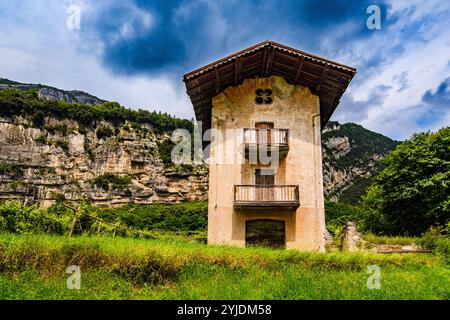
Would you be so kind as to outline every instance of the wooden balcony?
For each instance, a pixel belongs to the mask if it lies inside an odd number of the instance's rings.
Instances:
[[[289,129],[269,129],[249,128],[245,128],[244,133],[245,153],[246,159],[259,159],[260,152],[264,155],[270,156],[274,153],[278,154],[280,158],[285,157],[289,150]]]
[[[234,209],[249,209],[253,208],[258,209],[264,208],[268,209],[275,208],[296,209],[299,205],[299,189],[297,185],[234,185]]]

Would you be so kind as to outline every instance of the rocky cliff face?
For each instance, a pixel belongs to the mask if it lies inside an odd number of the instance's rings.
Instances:
[[[90,105],[100,104],[106,101],[82,91],[74,90],[68,91],[44,85],[38,84],[28,84],[20,83],[6,79],[0,78],[0,89],[11,89],[30,90],[32,89],[37,91],[39,98],[49,100],[62,100],[71,103],[82,103]]]
[[[330,121],[325,128],[322,133],[323,166],[324,182],[324,191],[327,196],[333,200],[339,200],[356,204],[370,182],[371,178],[380,168],[379,163],[381,159],[392,151],[398,143],[382,135],[368,130],[358,125],[352,123],[342,124]]]
[[[14,119],[0,118],[0,199],[20,198],[30,202],[39,202],[47,206],[58,199],[79,200],[84,197],[96,204],[105,205],[128,203],[152,203],[156,202],[169,203],[187,200],[205,199],[207,187],[207,171],[202,167],[191,168],[187,171],[180,168],[165,166],[160,158],[158,142],[167,139],[164,135],[157,135],[144,126],[137,127],[126,123],[118,128],[112,127],[110,123],[103,122],[90,129],[80,128],[77,122],[45,118],[45,127],[33,128],[25,118],[17,117]],[[107,132],[104,137],[99,137],[99,132]]]

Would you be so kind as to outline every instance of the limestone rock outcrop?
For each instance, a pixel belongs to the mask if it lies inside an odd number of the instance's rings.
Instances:
[[[98,205],[109,205],[129,203],[169,203],[205,199],[207,187],[207,168],[203,166],[188,168],[166,165],[162,162],[157,143],[169,137],[155,134],[150,130],[142,130],[126,124],[115,128],[109,123],[103,121],[92,128],[80,128],[79,123],[69,120],[45,119],[45,125],[41,128],[33,128],[27,119],[16,117],[14,119],[0,118],[0,199],[21,199],[27,202],[38,202],[44,205],[49,205],[59,198],[75,201],[85,198]],[[110,179],[117,177],[127,185],[118,187],[113,182],[100,186],[95,183],[95,178],[107,174]],[[99,127],[110,127],[114,133],[108,137],[98,137],[96,133]]]

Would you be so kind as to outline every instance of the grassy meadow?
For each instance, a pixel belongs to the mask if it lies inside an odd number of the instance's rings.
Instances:
[[[0,235],[0,299],[450,299],[450,268],[447,261],[437,254],[378,254],[366,252],[343,252],[313,253],[263,248],[241,248],[222,246],[207,246],[194,240],[188,240],[177,237],[167,237],[163,239],[139,239],[99,236],[79,236],[70,238],[66,236],[17,234],[4,233]],[[70,274],[65,273],[69,265],[78,265],[81,270],[81,289],[67,289],[66,282]],[[369,265],[379,265],[381,273],[381,289],[368,289],[367,280],[370,275],[367,271]]]

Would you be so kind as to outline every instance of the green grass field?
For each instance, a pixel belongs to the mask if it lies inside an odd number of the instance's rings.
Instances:
[[[430,254],[385,254],[336,252],[323,254],[260,248],[238,248],[222,246],[210,246],[177,238],[158,240],[79,236],[71,238],[60,236],[1,234],[0,239],[0,299],[450,299],[450,268],[440,257]],[[70,275],[65,272],[69,265],[78,265],[81,269],[81,290],[67,289],[66,282]],[[378,265],[381,271],[381,289],[367,289],[367,267],[371,265]]]

